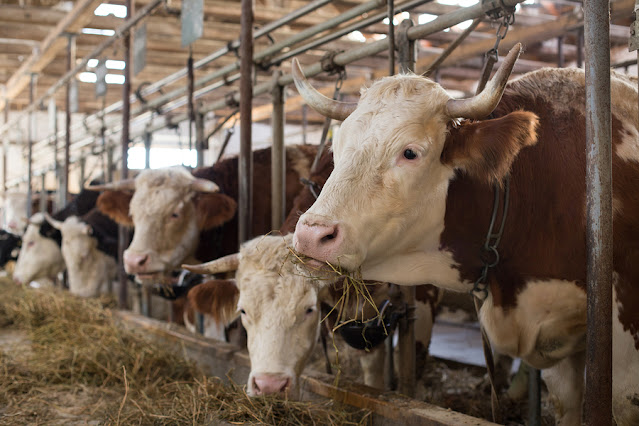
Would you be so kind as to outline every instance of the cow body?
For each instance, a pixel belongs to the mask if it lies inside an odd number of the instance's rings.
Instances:
[[[31,281],[43,278],[55,280],[58,274],[66,269],[61,250],[62,239],[60,231],[51,226],[45,219],[43,213],[37,213],[31,217],[23,238],[23,243],[16,264],[13,277],[16,282],[27,284]],[[85,190],[81,192],[62,209],[54,214],[53,218],[63,222],[68,216],[80,216],[89,212],[95,205],[98,195],[94,192]]]
[[[500,261],[487,275],[488,293],[479,317],[496,349],[544,370],[544,378],[552,394],[558,399],[557,414],[561,424],[580,424],[586,327],[585,146],[585,73],[576,69],[542,69],[510,82],[490,120],[460,122],[448,113],[450,96],[436,83],[411,74],[382,79],[366,90],[354,112],[344,121],[339,141],[334,143],[335,169],[314,206],[300,220],[295,234],[295,249],[317,260],[333,262],[351,271],[360,267],[364,278],[392,281],[411,286],[425,281],[456,291],[471,291],[482,270],[482,250],[493,209],[493,185],[501,186],[510,175],[510,202],[503,236],[499,245]],[[639,368],[639,247],[639,199],[636,195],[639,176],[639,134],[637,128],[637,89],[623,79],[611,77],[612,99],[614,243],[614,315],[613,382],[615,419],[620,426],[639,423],[639,378],[626,374],[629,368]]]
[[[139,281],[151,283],[166,280],[168,274],[185,262],[205,261],[238,251],[238,223],[235,215],[239,193],[238,182],[238,158],[234,157],[220,162],[210,167],[195,170],[192,175],[182,169],[145,170],[136,178],[133,195],[124,191],[106,191],[100,197],[98,207],[105,213],[120,223],[136,226],[133,239],[125,253],[125,268],[127,273],[134,274]],[[271,231],[270,170],[271,149],[264,149],[253,152],[254,172],[252,237]],[[288,208],[292,203],[292,199],[301,187],[299,177],[306,177],[317,148],[310,146],[295,146],[287,148],[286,190]],[[215,183],[220,188],[218,193],[201,193],[191,187],[195,178]]]

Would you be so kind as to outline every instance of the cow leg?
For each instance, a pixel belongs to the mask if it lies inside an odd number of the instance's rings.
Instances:
[[[385,345],[381,344],[372,349],[368,352],[362,351],[357,351],[359,356],[360,364],[363,370],[364,384],[379,389],[384,389],[384,372],[385,350]]]
[[[542,377],[548,388],[555,410],[555,417],[558,426],[577,426],[581,425],[582,410],[582,403],[584,387],[585,352],[579,352],[563,359],[563,360],[549,368],[542,370]]]

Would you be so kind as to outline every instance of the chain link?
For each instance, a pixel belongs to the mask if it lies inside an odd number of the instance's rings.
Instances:
[[[500,43],[506,36],[511,25],[515,24],[515,16],[514,11],[505,11],[496,33],[496,40],[493,48],[486,53],[487,57],[492,55],[497,62],[498,58],[498,48]]]

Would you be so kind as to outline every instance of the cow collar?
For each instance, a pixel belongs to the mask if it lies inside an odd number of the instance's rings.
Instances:
[[[510,175],[507,175],[504,180],[503,187],[503,202],[501,222],[499,228],[496,233],[494,232],[498,211],[500,210],[501,192],[501,187],[499,183],[495,183],[493,186],[494,193],[493,208],[491,219],[485,241],[481,249],[480,258],[483,265],[481,273],[477,280],[476,280],[470,293],[481,300],[485,300],[488,295],[488,289],[487,278],[489,270],[497,266],[500,260],[498,246],[503,234],[508,211],[510,192]]]
[[[380,345],[392,332],[403,312],[395,309],[390,300],[384,300],[378,316],[367,321],[353,320],[342,322],[335,327],[348,345],[356,349],[368,351]]]

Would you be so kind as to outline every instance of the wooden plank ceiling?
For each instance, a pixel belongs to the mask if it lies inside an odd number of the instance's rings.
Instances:
[[[56,0],[14,0],[0,3],[0,83],[8,86],[11,110],[19,110],[28,105],[28,80],[31,72],[38,72],[36,97],[42,94],[66,72],[66,33],[77,33],[77,59],[83,58],[107,36],[81,33],[83,28],[114,30],[125,21],[114,16],[96,16],[93,12],[101,0],[60,1]],[[507,48],[522,40],[526,50],[514,72],[524,72],[545,66],[556,66],[558,59],[558,37],[562,37],[564,62],[568,66],[577,60],[577,33],[583,22],[580,1],[564,0],[530,0],[518,8],[516,21],[501,46]],[[146,68],[133,79],[133,90],[148,82],[154,82],[183,68],[187,62],[188,50],[180,46],[180,0],[169,0],[166,7],[160,7],[147,19],[148,51]],[[481,55],[494,44],[497,25],[486,18],[444,65],[438,76],[444,86],[468,94],[472,92],[482,65]],[[238,39],[240,32],[240,0],[205,0],[205,35],[192,46],[196,61]],[[336,0],[326,6],[279,29],[270,35],[274,41],[281,41],[306,28],[324,22],[365,1],[361,0]],[[632,20],[633,0],[617,0],[612,3],[612,24],[611,33],[613,62],[627,58],[628,27]],[[365,42],[380,39],[387,30],[387,25],[378,23],[361,31],[361,42],[347,36],[301,55],[302,64],[316,63],[329,50],[348,50]],[[255,23],[259,27],[309,3],[301,0],[255,0]],[[463,29],[456,27],[449,31],[437,33],[419,43],[418,71],[423,72],[428,65]],[[347,67],[348,77],[360,81],[387,73],[387,53],[359,61]],[[80,113],[95,113],[103,104],[103,100],[95,98],[93,83],[79,83]],[[413,10],[413,18],[418,19],[421,14],[439,15],[459,8],[459,2],[439,0],[428,3]],[[232,53],[195,72],[196,78],[238,60]],[[110,84],[105,104],[109,105],[121,99],[121,85]],[[230,85],[202,97],[201,102],[213,102],[238,86]],[[106,52],[109,59],[122,60],[121,40]],[[300,121],[300,102],[296,102],[295,107],[287,108],[289,120]],[[270,80],[273,69],[258,71],[258,82]],[[317,86],[330,86],[335,77],[319,76]],[[255,51],[259,51],[272,42],[264,36],[256,42]],[[64,110],[64,90],[59,90],[56,96],[58,107]],[[186,80],[182,79],[166,88],[165,92],[186,85]],[[255,100],[256,109],[269,102],[269,97],[261,97]],[[268,107],[261,112],[256,118],[269,119]],[[149,0],[135,2],[136,9],[143,7]],[[287,60],[281,67],[287,73],[290,64]],[[311,121],[319,121],[320,117],[310,113]],[[350,85],[350,92],[357,92],[358,85]],[[112,74],[121,74],[121,70],[108,70]],[[369,14],[385,11],[385,6]]]

